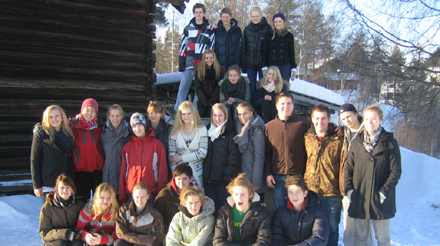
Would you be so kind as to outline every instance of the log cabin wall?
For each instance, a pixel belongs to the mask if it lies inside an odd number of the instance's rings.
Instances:
[[[32,189],[29,185],[20,186],[18,180],[30,179],[30,164],[29,160],[33,125],[40,121],[44,109],[51,104],[58,104],[64,108],[69,117],[79,113],[82,101],[90,96],[99,102],[99,116],[105,118],[106,108],[112,104],[121,104],[129,117],[134,111],[145,112],[147,102],[150,98],[151,86],[155,79],[153,69],[155,65],[154,46],[153,42],[155,27],[153,23],[155,15],[155,2],[150,0],[21,0],[1,0],[0,5],[0,194]],[[14,187],[6,187],[4,183],[13,184],[14,180],[18,184]]]

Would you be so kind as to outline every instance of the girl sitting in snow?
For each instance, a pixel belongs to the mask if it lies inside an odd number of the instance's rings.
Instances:
[[[112,245],[115,239],[117,239],[115,221],[118,214],[119,205],[116,196],[116,194],[112,186],[108,183],[101,183],[96,189],[92,199],[82,210],[77,221],[76,231],[78,231],[87,245]]]
[[[252,184],[248,179],[244,177],[244,173],[240,173],[236,178],[231,181],[227,187],[228,191],[231,195],[227,200],[227,203],[219,210],[213,243],[217,246],[230,245],[271,245],[270,217],[268,211],[261,205],[259,195],[254,192],[254,188]]]
[[[214,228],[215,220],[213,215],[214,209],[214,202],[209,198],[204,196],[203,191],[197,187],[193,186],[188,186],[182,190],[181,196],[181,204],[179,207],[180,212],[173,217],[166,239],[166,245],[212,245],[212,232]]]

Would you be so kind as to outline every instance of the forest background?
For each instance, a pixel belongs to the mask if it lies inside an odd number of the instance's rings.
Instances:
[[[156,51],[156,73],[169,73],[178,71],[178,54],[183,28],[193,16],[191,7],[197,2],[204,3],[207,7],[206,17],[215,27],[220,19],[220,10],[225,7],[231,8],[234,16],[242,29],[250,23],[249,10],[255,6],[260,7],[268,21],[272,26],[272,16],[279,12],[285,14],[287,28],[294,34],[296,59],[298,66],[299,78],[341,93],[348,102],[352,103],[360,110],[373,103],[386,103],[394,106],[396,110],[385,120],[390,122],[392,129],[386,129],[395,133],[400,145],[417,152],[421,152],[440,159],[440,32],[440,0],[337,0],[331,1],[317,0],[192,0],[187,5],[183,15],[170,5],[158,4]]]

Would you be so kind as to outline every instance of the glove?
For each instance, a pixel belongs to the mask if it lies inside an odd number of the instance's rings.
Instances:
[[[241,77],[247,78],[248,77],[247,73],[243,73],[242,72]]]
[[[82,235],[74,231],[70,230],[69,230],[67,234],[67,240],[70,241],[78,240],[82,238],[81,236]]]
[[[297,68],[292,68],[291,71],[291,78],[293,81],[296,77],[298,73],[298,72]]]
[[[380,196],[380,203],[383,204],[384,200],[385,202],[386,196],[381,192],[379,192]]]
[[[347,193],[347,197],[348,197],[350,202],[352,202],[352,198],[351,197],[354,190],[352,189],[351,191],[350,189]]]
[[[262,70],[263,78],[265,78],[268,70],[268,66],[267,68],[266,66],[261,69]]]

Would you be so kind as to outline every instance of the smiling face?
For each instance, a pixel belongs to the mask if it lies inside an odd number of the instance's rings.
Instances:
[[[211,67],[214,63],[214,55],[212,53],[209,53],[205,54],[205,62],[207,66]]]
[[[86,106],[86,108],[85,106],[81,112],[81,115],[88,121],[90,121],[94,119],[95,117],[96,119],[97,112],[96,114],[96,109],[94,107],[90,106]]]
[[[204,13],[202,8],[196,8],[194,11],[194,15],[197,23],[199,23],[203,21],[203,19]]]
[[[236,84],[238,81],[240,77],[238,73],[236,73],[238,72],[234,70],[230,70],[228,74],[228,79],[232,84]]]
[[[249,192],[247,188],[242,186],[236,186],[232,188],[232,196],[234,200],[236,208],[239,212],[244,213],[248,211],[250,207],[250,200],[252,196],[252,194],[249,194]]]
[[[105,191],[101,191],[98,202],[100,207],[103,210],[101,211],[106,211],[111,205],[111,198],[109,193]]]
[[[294,108],[294,105],[291,98],[289,97],[282,97],[278,100],[277,107],[278,113],[278,117],[282,120],[286,120],[287,118],[287,117],[291,116],[292,113]]]
[[[202,203],[199,196],[191,196],[191,195],[187,197],[186,201],[185,206],[189,213],[194,216],[198,215],[202,206]]]
[[[230,21],[232,17],[227,13],[222,13],[221,16],[221,20],[224,26],[225,25],[227,26],[230,25]]]
[[[145,137],[146,134],[144,125],[140,124],[136,124],[132,126],[133,133],[137,136],[135,137],[142,138],[140,137]]]
[[[266,76],[267,76],[267,81],[270,82],[274,82],[275,78],[275,73],[273,69],[269,69]]]
[[[69,200],[70,196],[72,195],[73,189],[69,186],[65,184],[62,182],[61,181],[58,185],[57,189],[58,195],[61,198],[66,201]]]
[[[237,111],[238,117],[241,123],[244,125],[247,123],[253,114],[253,112],[246,107],[242,107],[244,108],[237,108]]]
[[[364,112],[364,124],[366,131],[371,134],[380,127],[380,126],[383,121],[377,112],[372,110],[368,110]]]
[[[192,115],[192,113],[190,109],[188,108],[186,108],[180,111],[182,120],[185,124],[191,124],[192,120],[193,120]]]
[[[283,30],[284,28],[284,22],[280,17],[276,17],[278,18],[275,18],[273,24],[274,22],[274,26],[276,30]]]
[[[312,121],[314,125],[315,129],[316,132],[318,136],[324,136],[327,131],[328,127],[328,123],[330,122],[330,119],[327,113],[328,112],[324,112],[314,111],[312,117]]]
[[[159,122],[161,118],[161,113],[157,112],[148,112],[148,119],[152,122],[150,123],[155,124],[159,123]]]
[[[111,109],[109,112],[108,119],[109,117],[110,122],[114,128],[117,128],[120,124],[122,120],[123,117],[121,112],[117,109]]]
[[[212,122],[216,125],[214,126],[218,126],[222,124],[226,121],[226,117],[223,111],[219,109],[214,109],[212,115]]]
[[[348,111],[340,114],[340,118],[341,120],[344,124],[346,126],[350,129],[356,130],[358,129],[360,124],[358,118],[358,114],[354,112],[350,111]]]
[[[63,121],[62,116],[60,110],[56,109],[52,109],[49,115],[49,120],[50,126],[54,128],[57,131],[59,131],[61,127],[62,121]]]
[[[299,210],[302,206],[304,202],[304,200],[307,195],[307,191],[303,191],[300,187],[295,185],[290,185],[287,191],[289,201],[292,203],[295,209],[299,208]]]
[[[176,185],[179,191],[179,192],[184,188],[189,186],[193,180],[193,177],[189,177],[185,174],[182,174],[178,176],[174,177]]]
[[[143,189],[135,189],[132,194],[133,200],[136,206],[138,211],[142,211],[145,207],[149,198],[150,195],[148,194],[147,190]]]
[[[260,12],[255,10],[254,10],[252,11],[251,12],[251,19],[252,23],[257,24],[261,21],[262,16]]]

